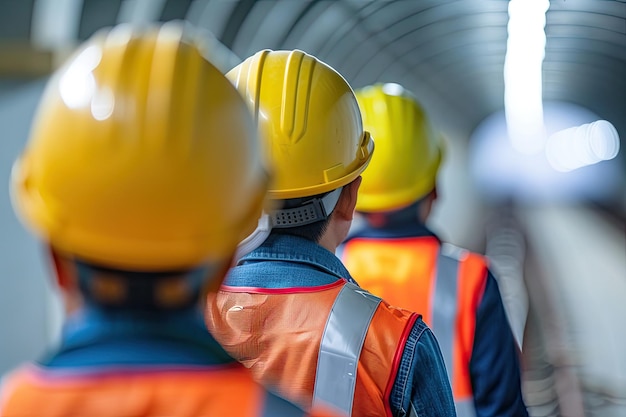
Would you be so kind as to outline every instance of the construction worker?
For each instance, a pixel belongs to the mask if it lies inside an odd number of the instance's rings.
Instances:
[[[348,269],[361,286],[395,305],[420,312],[437,337],[448,370],[458,416],[528,416],[522,398],[517,346],[508,324],[496,281],[491,273],[483,256],[443,243],[425,224],[437,195],[437,176],[444,150],[440,135],[435,133],[422,107],[413,95],[398,84],[376,84],[356,91],[365,126],[376,139],[377,154],[368,170],[364,172],[356,207],[361,227],[355,227],[338,253]]]
[[[353,216],[360,176],[372,157],[374,145],[369,133],[364,131],[358,105],[352,89],[339,73],[314,57],[298,50],[280,51],[263,50],[250,57],[227,74],[247,101],[257,121],[266,155],[277,174],[268,194],[275,207],[265,213],[255,233],[246,242],[257,248],[242,250],[240,258],[217,295],[211,294],[206,319],[211,332],[227,351],[251,369],[257,379],[304,407],[325,405],[351,416],[454,416],[454,405],[441,354],[434,336],[417,314],[393,307],[362,289],[354,282],[334,252],[347,235]]]
[[[224,352],[207,331],[203,319],[205,292],[218,289],[238,242],[256,227],[269,181],[259,152],[255,124],[243,100],[231,83],[204,57],[189,29],[176,22],[139,30],[122,25],[96,34],[52,77],[42,99],[28,145],[14,166],[11,179],[14,205],[19,215],[49,246],[57,282],[70,300],[78,300],[78,308],[67,320],[59,348],[37,363],[20,368],[6,378],[0,397],[0,415],[6,417],[31,416],[51,417],[70,416],[305,416],[303,410],[264,389],[252,379],[251,373]]]

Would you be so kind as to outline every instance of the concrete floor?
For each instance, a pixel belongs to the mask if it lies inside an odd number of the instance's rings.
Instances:
[[[600,417],[626,417],[626,277],[626,237],[623,226],[612,224],[595,212],[583,207],[553,207],[519,209],[516,214],[523,226],[529,250],[527,262],[528,268],[524,274],[530,300],[530,309],[524,351],[527,371],[525,375],[527,398],[533,415],[550,415]]]

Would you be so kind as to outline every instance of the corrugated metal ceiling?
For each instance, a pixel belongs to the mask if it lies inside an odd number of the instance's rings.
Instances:
[[[64,0],[65,8],[79,7],[74,33],[77,40],[86,38],[99,28],[127,19],[128,10],[146,14],[142,20],[165,20],[184,18],[211,31],[241,59],[263,48],[280,49],[300,48],[325,61],[342,73],[355,88],[376,81],[395,81],[403,84],[417,93],[439,125],[467,136],[478,123],[490,114],[504,107],[503,69],[507,35],[508,0],[422,0],[418,1],[340,0]],[[616,126],[623,143],[626,136],[626,0],[552,0],[547,15],[547,41],[543,72],[543,99],[571,102],[588,108]],[[0,2],[0,39],[7,43],[27,40],[33,31],[31,14],[43,3],[49,3],[55,0],[16,0]]]

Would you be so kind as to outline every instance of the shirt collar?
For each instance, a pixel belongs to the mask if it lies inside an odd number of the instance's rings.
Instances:
[[[211,338],[204,325],[202,312],[196,308],[190,308],[179,312],[161,313],[150,313],[119,311],[109,311],[90,306],[86,306],[67,318],[63,328],[63,341],[72,344],[111,338],[138,337],[158,337],[184,339],[202,344],[208,342]]]
[[[240,259],[239,264],[242,265],[250,262],[265,261],[275,261],[296,262],[312,266],[338,278],[342,278],[353,281],[348,271],[340,260],[335,254],[318,244],[310,240],[300,237],[282,234],[271,234],[262,245]]]
[[[44,366],[56,368],[80,368],[91,369],[95,367],[108,366],[170,365],[174,366],[193,365],[217,365],[233,363],[233,360],[213,338],[205,327],[202,312],[194,308],[167,314],[130,312],[126,311],[107,311],[88,306],[81,309],[68,318],[64,326],[60,345],[39,361]]]

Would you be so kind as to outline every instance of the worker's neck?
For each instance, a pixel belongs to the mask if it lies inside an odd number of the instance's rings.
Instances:
[[[350,229],[351,221],[348,221],[331,216],[328,226],[317,243],[321,246],[333,253],[335,253],[337,248],[346,238]]]

